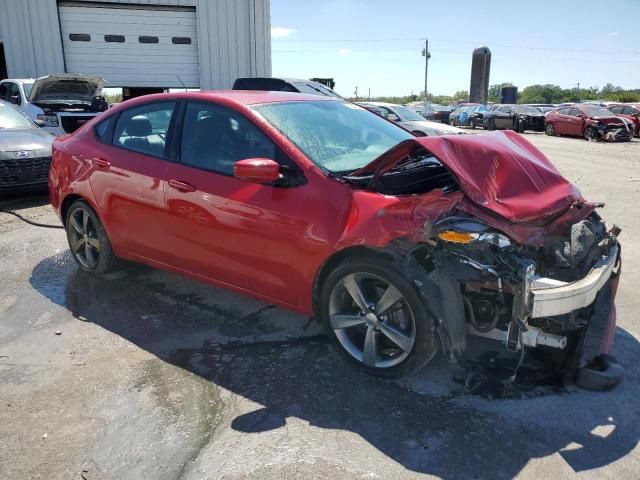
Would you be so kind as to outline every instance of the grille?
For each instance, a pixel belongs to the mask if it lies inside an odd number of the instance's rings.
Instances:
[[[61,123],[63,130],[67,133],[72,133],[79,128],[85,123],[93,118],[93,116],[60,116]]]
[[[20,159],[0,160],[0,185],[15,185],[35,183],[43,183],[47,181],[49,168],[51,163],[51,157],[42,157],[38,158],[30,158]]]

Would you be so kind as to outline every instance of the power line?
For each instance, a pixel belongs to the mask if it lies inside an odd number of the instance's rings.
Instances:
[[[607,54],[630,55],[640,55],[640,51],[624,51],[591,49],[573,48],[537,47],[526,45],[501,44],[491,43],[492,48],[495,47],[531,50],[536,51],[563,51],[577,53],[594,53]],[[402,41],[423,42],[425,38],[397,38],[375,39],[289,39],[272,39],[273,42],[289,42],[312,43],[358,42],[362,43],[371,42],[389,42]],[[436,38],[432,38],[432,40],[445,43],[450,43],[462,45],[477,45],[477,42],[473,42]]]
[[[351,49],[347,52],[342,53],[336,49],[310,49],[288,50],[272,50],[272,53],[298,53],[302,54],[325,53],[333,53],[343,55],[346,53],[391,53],[410,52],[415,54],[420,50],[413,48],[408,48],[404,49]],[[559,61],[568,61],[588,63],[603,63],[626,64],[640,64],[640,61],[608,59],[592,59],[565,57],[545,57],[527,56],[499,55],[498,58],[502,58],[522,60],[536,60]],[[444,53],[460,55],[469,55],[468,51],[436,50],[437,53]]]

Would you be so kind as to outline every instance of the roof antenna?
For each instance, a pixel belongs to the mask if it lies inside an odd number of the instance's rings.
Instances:
[[[176,74],[177,79],[178,79],[182,86],[185,90],[185,92],[187,92],[187,88],[186,86],[179,76],[179,75]]]

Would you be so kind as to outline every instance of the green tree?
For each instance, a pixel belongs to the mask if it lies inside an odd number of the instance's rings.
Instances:
[[[560,86],[549,84],[543,85],[532,85],[524,88],[519,96],[518,103],[563,103],[566,94]]]
[[[601,95],[606,96],[613,93],[617,93],[623,91],[623,89],[619,86],[615,86],[611,83],[607,83],[602,87],[601,92],[600,90]]]
[[[469,99],[469,92],[467,91],[456,91],[453,97],[454,101],[459,101],[461,100],[467,102]]]

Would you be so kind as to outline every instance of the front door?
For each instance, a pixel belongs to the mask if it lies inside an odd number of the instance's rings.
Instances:
[[[294,305],[299,303],[294,285],[301,285],[300,266],[309,232],[313,231],[314,212],[304,212],[305,197],[310,191],[304,184],[302,174],[292,161],[285,157],[268,137],[249,120],[233,110],[209,102],[188,102],[185,109],[180,150],[180,162],[169,166],[169,179],[165,188],[166,207],[169,214],[168,240],[177,248],[173,263],[177,267],[214,280]],[[300,185],[287,187],[266,185],[239,180],[233,177],[235,161],[247,158],[267,158],[275,160],[301,178]]]

